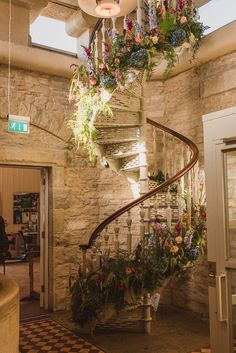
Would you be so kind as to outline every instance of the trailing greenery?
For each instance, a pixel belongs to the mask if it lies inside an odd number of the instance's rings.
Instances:
[[[140,243],[132,254],[122,251],[117,256],[109,257],[109,253],[101,255],[99,268],[94,270],[92,264],[88,263],[88,269],[85,275],[80,272],[72,288],[72,319],[81,325],[98,318],[101,311],[105,308],[106,304],[111,304],[118,310],[123,308],[126,304],[126,297],[127,291],[137,297],[146,292],[155,294],[157,288],[162,285],[163,281],[174,274],[181,275],[194,265],[194,264],[204,252],[205,248],[205,220],[206,218],[204,206],[193,210],[192,223],[190,229],[188,226],[188,215],[186,211],[184,214],[183,222],[178,222],[172,232],[160,219],[156,218],[152,225],[153,232]]]
[[[135,81],[140,73],[146,71],[149,78],[155,65],[155,57],[165,58],[167,62],[167,65],[164,77],[168,77],[178,60],[177,52],[178,48],[184,48],[191,49],[194,58],[205,29],[204,25],[198,21],[197,12],[192,3],[192,0],[179,0],[176,9],[172,8],[168,1],[164,1],[164,7],[157,6],[157,1],[145,2],[145,9],[147,21],[143,26],[136,22],[126,18],[124,32],[120,33],[116,30],[112,29],[108,29],[103,51],[102,57],[97,58],[97,49],[93,46],[90,48],[84,48],[87,60],[87,66],[83,65],[75,69],[71,85],[70,98],[76,101],[77,111],[69,122],[69,126],[72,128],[73,134],[72,142],[77,148],[81,143],[87,150],[91,159],[94,160],[96,155],[94,147],[94,142],[97,137],[96,130],[94,127],[94,120],[97,114],[108,115],[112,114],[108,102],[112,93],[117,88],[121,89],[128,88],[130,84]]]

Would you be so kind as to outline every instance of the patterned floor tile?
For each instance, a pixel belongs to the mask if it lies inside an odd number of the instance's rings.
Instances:
[[[97,347],[91,344],[80,337],[77,336],[56,322],[49,318],[37,321],[23,324],[21,324],[20,331],[20,352],[23,353],[105,353]]]

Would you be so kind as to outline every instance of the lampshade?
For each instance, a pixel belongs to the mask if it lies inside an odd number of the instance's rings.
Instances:
[[[110,17],[114,17],[119,14],[120,11],[119,0],[98,0],[96,1],[97,5],[95,10],[98,15],[103,18]]]
[[[86,13],[92,16],[105,18],[106,17],[121,17],[127,15],[133,11],[136,8],[137,4],[137,0],[118,0],[120,1],[112,0],[78,0],[78,4],[81,9],[82,10]],[[101,8],[98,6],[106,6],[104,5],[109,5],[109,7],[112,7],[117,9],[119,6],[120,10],[120,11],[115,14],[113,12],[111,15],[107,16],[104,15],[104,12],[101,14],[97,12]],[[113,11],[115,10],[110,10]]]

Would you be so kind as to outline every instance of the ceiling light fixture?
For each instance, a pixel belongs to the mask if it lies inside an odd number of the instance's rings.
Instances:
[[[103,18],[107,18],[116,16],[120,13],[121,9],[119,5],[119,0],[96,0],[97,5],[95,10],[97,15],[98,15]]]

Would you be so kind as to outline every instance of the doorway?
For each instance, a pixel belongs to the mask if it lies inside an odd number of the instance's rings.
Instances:
[[[41,167],[18,166],[6,165],[0,165],[0,214],[5,221],[5,230],[8,242],[8,251],[1,257],[0,272],[5,272],[5,275],[15,280],[18,284],[20,288],[21,319],[32,316],[37,316],[44,313],[44,309],[48,309],[49,305],[48,295],[49,291],[48,262],[48,184],[49,172],[47,168]]]
[[[207,203],[207,214],[209,274],[209,292],[210,314],[211,353],[231,353],[235,352],[236,334],[236,108],[231,108],[219,112],[208,114],[204,118],[205,167],[206,171]]]

